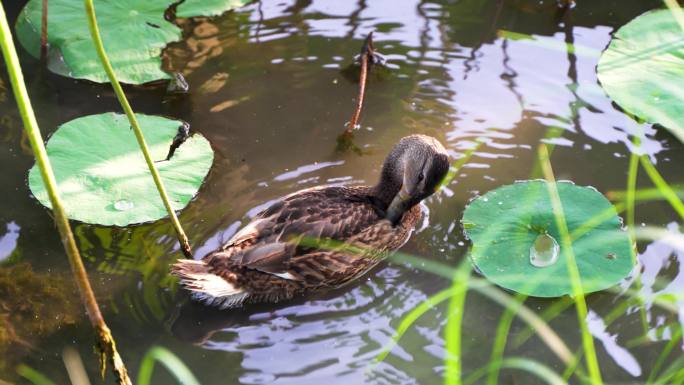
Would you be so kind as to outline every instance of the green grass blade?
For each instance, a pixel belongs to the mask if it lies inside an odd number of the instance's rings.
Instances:
[[[644,202],[662,200],[666,199],[658,188],[644,188],[634,190],[634,196],[635,202]],[[606,192],[606,196],[612,201],[626,201],[627,191],[614,190]],[[675,193],[680,199],[684,199],[684,185],[680,184],[670,185]]]
[[[671,232],[663,228],[651,226],[645,226],[635,229],[637,239],[656,241],[660,241],[668,245],[677,250],[684,251],[684,235]]]
[[[155,363],[157,361],[164,365],[167,369],[176,379],[181,385],[201,385],[184,363],[175,355],[170,351],[162,347],[157,346],[150,349],[145,355],[141,363],[137,381],[137,385],[149,385],[150,383]]]
[[[577,312],[578,320],[581,332],[582,340],[588,372],[590,378],[593,385],[599,385],[603,384],[593,339],[593,337],[590,333],[586,321],[588,311],[584,296],[580,274],[576,263],[571,239],[557,188],[555,179],[547,151],[545,145],[539,146],[539,156],[542,161],[542,166],[545,177],[548,182],[548,187],[553,207],[554,214],[561,238],[561,251],[565,255],[572,286]]]
[[[464,381],[464,385],[470,385],[474,383],[487,373],[500,368],[507,369],[514,369],[526,371],[538,377],[550,385],[567,385],[567,382],[551,369],[548,367],[536,361],[530,359],[519,357],[511,357],[495,362],[491,362],[486,366],[476,371],[465,380]]]
[[[676,0],[663,0],[664,3],[668,8],[679,25],[683,32],[684,30],[684,12]]]
[[[512,307],[505,310],[499,322],[490,357],[490,362],[493,363],[502,362],[506,344],[508,337],[511,325],[517,311],[517,308]],[[500,366],[494,365],[488,373],[487,380],[487,385],[498,385],[499,376]],[[527,296],[523,294],[517,294],[515,297],[516,302],[520,304],[524,302]]]
[[[541,319],[546,323],[547,323],[554,319],[574,304],[570,297],[564,296],[547,308],[541,315]],[[514,339],[512,344],[513,348],[518,348],[524,344],[528,339],[534,335],[535,331],[528,325],[525,329],[517,334]]]
[[[26,365],[22,364],[17,367],[17,373],[35,385],[56,385],[51,380],[41,373],[34,369]]]
[[[151,157],[150,152],[137,119],[117,78],[103,45],[97,22],[93,0],[84,0],[85,8],[92,40],[94,44],[99,58],[111,83],[118,100],[127,116],[137,140],[140,148],[151,174],[161,199],[165,206],[178,237],[181,249],[187,258],[192,258],[192,251],[187,237],[176,215],[158,171]]]
[[[379,363],[383,361],[403,336],[421,316],[440,303],[448,299],[457,293],[452,288],[443,290],[431,296],[412,310],[402,319],[393,336],[391,341],[382,348],[381,352],[376,357],[375,362],[371,368],[371,370]]]
[[[450,168],[447,174],[440,183],[438,189],[444,186],[448,186],[450,182],[454,179],[464,164],[468,162],[477,150],[484,144],[485,140],[484,138],[477,138],[473,147],[465,151],[462,157],[458,159],[452,164],[451,163]]]
[[[447,325],[445,331],[445,343],[446,347],[445,360],[445,365],[446,369],[444,381],[445,385],[462,385],[462,353],[461,349],[462,335],[462,323],[465,310],[465,302],[468,286],[468,279],[472,268],[471,264],[466,258],[456,271],[453,278],[452,285],[452,289],[455,293],[452,297],[449,305]]]
[[[640,157],[641,164],[651,180],[660,192],[672,206],[682,219],[684,219],[684,204],[669,184],[664,179],[653,165],[648,157],[644,155]]]
[[[647,379],[646,384],[650,384],[654,382],[655,379],[658,372],[673,349],[674,348],[679,345],[682,337],[682,327],[678,326],[672,336],[670,340],[660,353],[653,365],[650,373]]]
[[[628,233],[632,244],[636,246],[635,225],[635,202],[636,196],[635,192],[638,174],[639,157],[636,153],[631,153],[628,171],[626,202],[626,218]],[[648,320],[645,308],[643,302],[639,299],[639,308],[640,318],[644,336],[648,331]],[[642,286],[641,269],[634,269],[634,282],[637,292],[641,292]],[[637,259],[636,248],[632,247],[630,253],[633,265],[637,266],[639,262]],[[640,146],[640,141],[635,138],[633,143],[636,147]]]
[[[586,46],[575,44],[571,44],[552,38],[527,34],[505,30],[498,30],[497,34],[500,38],[512,40],[516,41],[522,44],[528,44],[532,46],[565,53],[569,53],[592,58],[598,58],[601,53],[599,50]]]
[[[677,385],[681,384],[684,379],[684,357],[679,357],[674,361],[670,364],[666,371],[653,382],[652,385]]]

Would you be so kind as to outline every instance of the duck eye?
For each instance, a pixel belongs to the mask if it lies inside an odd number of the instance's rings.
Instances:
[[[418,177],[418,182],[422,181],[424,178],[424,174],[425,173],[421,172]]]

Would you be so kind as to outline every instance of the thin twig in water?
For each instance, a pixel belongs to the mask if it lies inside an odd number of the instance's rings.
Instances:
[[[358,127],[358,123],[363,106],[365,95],[365,90],[369,71],[373,64],[384,64],[384,59],[375,52],[372,39],[373,33],[371,32],[367,37],[361,49],[358,59],[360,64],[359,89],[355,110],[343,133],[337,137],[337,145],[338,151],[346,151],[350,149],[360,154],[361,150],[353,144],[353,131]]]
[[[3,7],[0,2],[0,43],[15,97],[27,134],[50,199],[55,222],[71,266],[72,272],[90,321],[96,332],[103,368],[107,356],[111,361],[118,384],[125,385],[131,384],[126,368],[116,348],[115,342],[103,318],[93,292],[78,249],[59,195],[57,184],[31,104],[26,88],[23,76]]]
[[[42,4],[41,27],[41,36],[40,57],[41,61],[45,63],[47,56],[47,45],[48,13],[48,0],[42,0]]]
[[[366,39],[360,53],[359,59],[361,67],[359,83],[359,93],[355,110],[344,133],[348,135],[357,127],[363,105],[368,72],[373,59],[372,58],[374,51],[372,37],[373,33],[371,32]]]

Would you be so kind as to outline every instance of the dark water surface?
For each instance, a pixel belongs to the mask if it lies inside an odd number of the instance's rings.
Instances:
[[[215,18],[182,22],[186,40],[167,49],[166,67],[185,73],[192,91],[186,97],[167,97],[163,86],[127,87],[135,111],[184,119],[210,140],[216,153],[213,169],[196,199],[179,215],[199,257],[223,243],[267,202],[301,188],[327,183],[375,183],[384,156],[399,138],[412,132],[437,136],[457,159],[483,137],[484,143],[446,189],[428,200],[429,222],[402,250],[429,260],[456,266],[464,257],[468,246],[459,223],[464,205],[475,195],[517,180],[539,177],[535,163],[537,146],[542,142],[555,144],[551,160],[558,178],[596,187],[602,193],[625,189],[632,134],[640,136],[643,148],[669,183],[682,183],[683,146],[667,132],[636,123],[612,105],[596,80],[595,66],[614,29],[661,2],[644,0],[581,1],[563,21],[556,14],[555,1],[498,0],[424,1],[404,0],[259,2]],[[383,363],[371,370],[372,360],[390,340],[403,317],[425,299],[450,285],[449,281],[400,263],[385,263],[357,283],[339,291],[286,304],[255,306],[228,312],[216,312],[189,305],[168,274],[168,266],[180,256],[171,226],[165,220],[123,229],[73,223],[99,301],[128,367],[134,374],[146,349],[159,344],[177,353],[203,384],[434,384],[442,382],[447,305],[433,307],[410,329]],[[31,196],[25,179],[33,161],[3,71],[0,103],[0,165],[3,174],[0,195],[0,259],[29,261],[37,272],[59,277],[70,269],[49,214]],[[607,327],[604,319],[625,297],[606,292],[588,296],[590,330],[595,337],[604,380],[613,384],[642,384],[679,322],[683,317],[648,304],[648,341],[638,339],[643,331],[637,310],[630,307]],[[28,87],[45,136],[61,124],[81,115],[120,110],[110,88],[41,72],[39,64],[22,52]],[[66,324],[30,340],[33,349],[15,346],[0,361],[28,364],[63,385],[69,382],[62,360],[62,350],[69,345],[81,352],[93,383],[98,383],[97,364],[91,348],[93,334],[80,309],[74,287],[62,290],[77,305],[76,324]],[[335,153],[336,138],[352,113],[358,85],[340,73],[358,51],[366,34],[375,30],[376,48],[388,58],[392,75],[370,82],[356,143],[366,155]],[[503,307],[472,291],[468,296],[463,324],[463,367],[466,375],[487,364]],[[662,242],[639,244],[646,294],[684,290],[683,257]],[[517,318],[513,323],[506,355],[534,358],[562,374],[564,365],[537,336],[516,347],[511,343],[526,325]],[[638,205],[636,222],[679,230],[678,217],[664,201]],[[576,314],[568,309],[549,323],[573,351],[581,347]],[[540,381],[523,372],[503,370],[500,384],[533,384]],[[525,303],[539,315],[560,300],[530,300]],[[154,384],[169,384],[174,380],[162,369],[155,370]],[[3,1],[14,18],[24,2]],[[0,379],[22,382],[6,367]],[[501,31],[529,34],[535,39],[520,39]],[[672,357],[681,356],[682,345],[677,343]],[[640,177],[639,186],[651,187],[649,180]],[[574,52],[567,50],[566,42],[577,44]]]

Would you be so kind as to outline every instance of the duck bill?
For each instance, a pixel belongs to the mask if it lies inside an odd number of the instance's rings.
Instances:
[[[406,210],[406,203],[410,197],[409,193],[402,187],[400,191],[394,198],[387,209],[387,213],[386,218],[393,224],[397,224]]]

